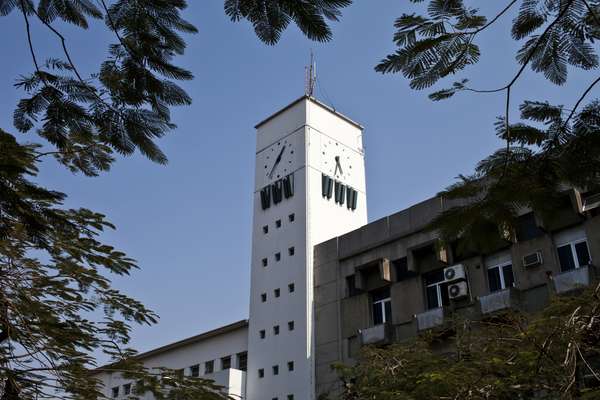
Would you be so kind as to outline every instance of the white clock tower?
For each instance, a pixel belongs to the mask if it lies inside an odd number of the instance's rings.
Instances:
[[[326,240],[365,225],[367,221],[364,154],[362,144],[362,126],[311,97],[303,96],[256,126],[257,136],[251,276],[251,286],[247,383],[247,400],[314,400],[313,261],[313,246]]]

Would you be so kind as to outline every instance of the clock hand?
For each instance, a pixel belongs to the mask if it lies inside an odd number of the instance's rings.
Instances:
[[[338,156],[335,157],[336,164],[336,168],[334,173],[337,172],[338,167],[339,169],[341,174],[343,175],[343,171],[340,162],[340,157]]]
[[[284,145],[281,150],[275,161],[275,162],[270,172],[269,177],[270,178],[272,178],[272,176],[277,166],[281,160],[283,152],[285,151],[286,145]]]

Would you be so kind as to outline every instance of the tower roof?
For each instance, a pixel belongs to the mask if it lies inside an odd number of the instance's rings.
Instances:
[[[260,122],[254,127],[257,129],[277,116],[286,111],[305,99],[308,100],[314,104],[317,105],[335,115],[349,123],[362,130],[364,130],[364,127],[343,114],[338,112],[333,108],[325,104],[313,97],[304,95],[289,104]]]

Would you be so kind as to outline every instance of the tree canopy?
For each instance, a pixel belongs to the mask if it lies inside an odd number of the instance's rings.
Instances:
[[[341,398],[348,400],[370,399],[374,400],[466,399],[497,400],[504,399],[600,399],[600,285],[572,296],[555,297],[547,309],[536,315],[527,315],[516,312],[508,312],[479,321],[456,317],[441,331],[431,332],[410,342],[391,345],[387,347],[364,347],[355,366],[337,366],[344,386]]]

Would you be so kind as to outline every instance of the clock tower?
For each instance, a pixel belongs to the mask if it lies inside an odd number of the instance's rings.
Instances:
[[[256,126],[257,130],[251,272],[251,286],[247,383],[247,400],[314,400],[314,380],[315,370],[313,353],[315,336],[313,329],[313,246],[317,244],[365,225],[367,220],[364,154],[362,144],[362,126],[309,96],[303,96]]]

